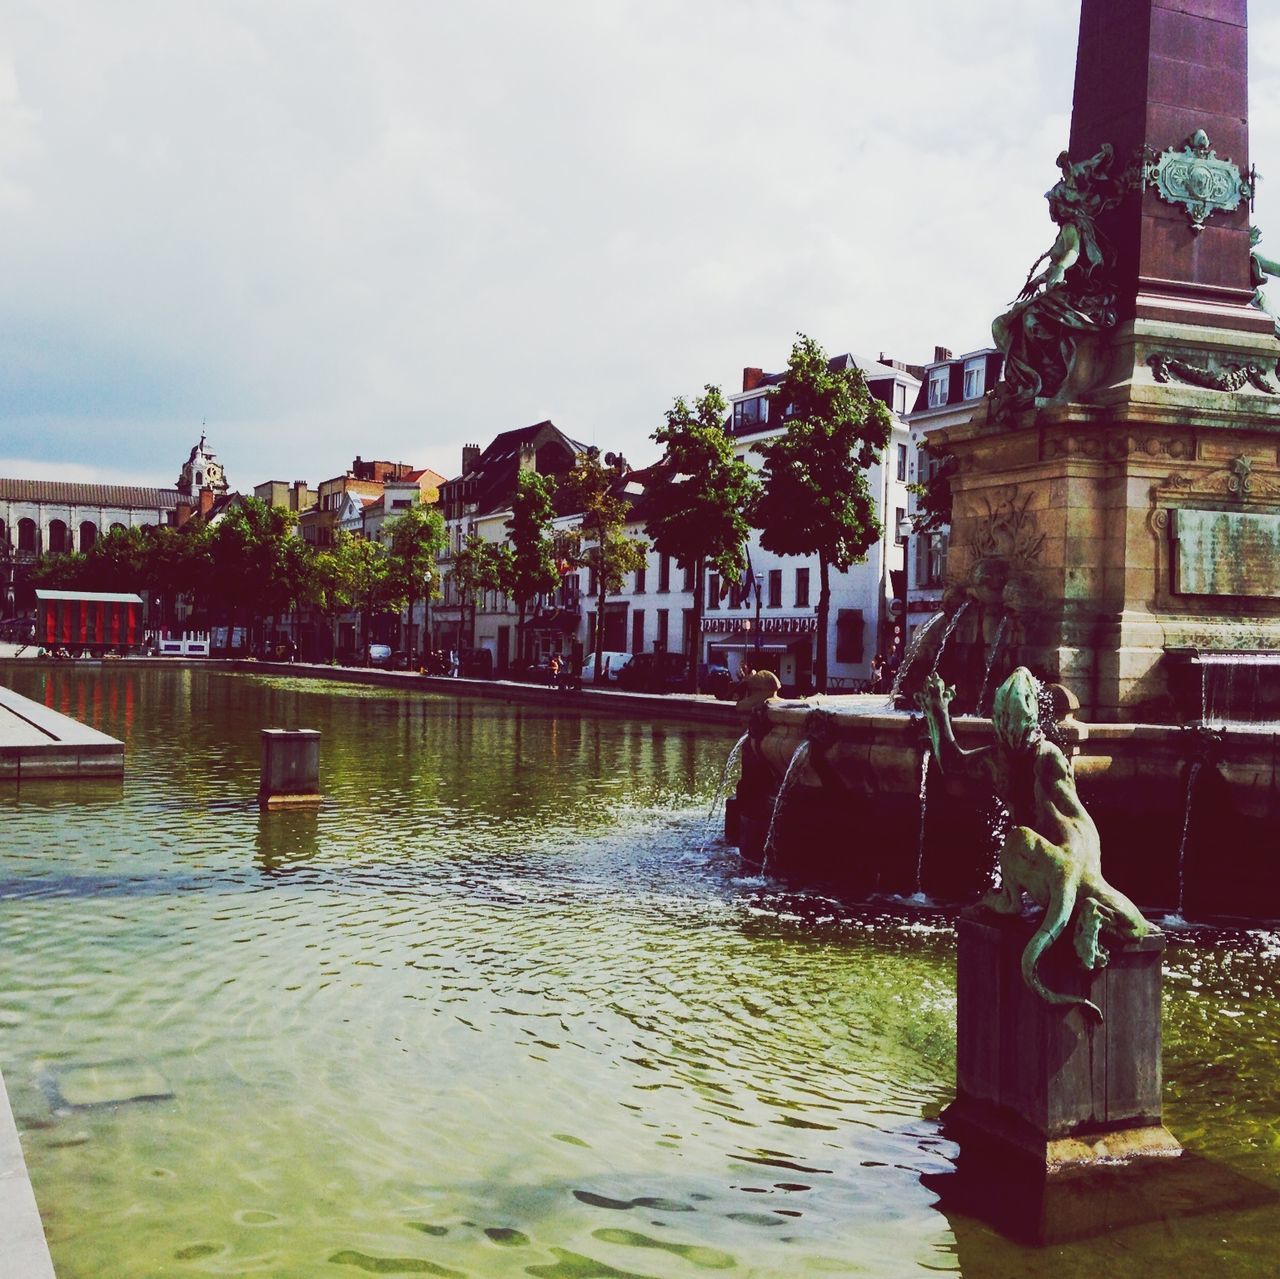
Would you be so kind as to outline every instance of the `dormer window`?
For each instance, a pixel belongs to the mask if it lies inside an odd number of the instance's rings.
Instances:
[[[965,400],[974,399],[983,395],[985,391],[985,357],[979,357],[966,361],[964,367],[963,392]]]
[[[932,370],[929,374],[928,385],[928,404],[930,408],[943,406],[947,403],[949,391],[950,375],[949,367],[944,367]]]
[[[751,399],[743,400],[735,403],[733,413],[733,430],[736,435],[753,431],[768,423],[768,396],[758,396]]]

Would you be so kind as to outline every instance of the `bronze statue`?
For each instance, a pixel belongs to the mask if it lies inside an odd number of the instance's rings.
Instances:
[[[982,898],[981,906],[1002,914],[1020,914],[1024,891],[1046,910],[1042,920],[1023,952],[1021,966],[1025,983],[1049,1003],[1076,1005],[1101,1021],[1102,1013],[1089,999],[1048,990],[1037,975],[1038,960],[1074,917],[1074,945],[1082,967],[1092,970],[1107,964],[1108,955],[1098,938],[1104,932],[1126,942],[1157,931],[1128,899],[1104,881],[1100,864],[1100,838],[1095,824],[1078,797],[1070,759],[1045,734],[1040,723],[1040,682],[1021,666],[996,691],[992,715],[996,744],[966,752],[956,744],[948,709],[955,692],[935,674],[929,676],[916,699],[925,716],[933,753],[942,772],[982,768],[1014,820],[1000,847],[1001,888]]]
[[[1010,310],[992,322],[993,341],[1005,356],[1002,383],[996,388],[994,414],[1003,419],[1033,404],[1037,396],[1052,396],[1062,388],[1074,362],[1079,333],[1104,330],[1115,324],[1115,293],[1108,276],[1112,253],[1095,226],[1099,215],[1119,202],[1125,191],[1124,179],[1112,176],[1113,148],[1106,143],[1092,159],[1073,164],[1064,152],[1057,158],[1062,177],[1046,194],[1052,219],[1060,227],[1053,245],[1032,266],[1028,278]],[[1036,275],[1036,268],[1047,259],[1048,264]]]

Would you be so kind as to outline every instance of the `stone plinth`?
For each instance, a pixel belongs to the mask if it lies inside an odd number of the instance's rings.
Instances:
[[[319,759],[320,731],[307,729],[262,729],[261,734],[261,775],[259,802],[262,807],[274,807],[290,805],[314,805],[322,802],[319,786]]]
[[[1110,964],[1091,973],[1080,968],[1068,936],[1061,939],[1043,956],[1039,971],[1048,989],[1087,996],[1103,1011],[1104,1021],[1097,1026],[1077,1007],[1049,1005],[1026,987],[1020,970],[1021,954],[1036,925],[1022,918],[1001,917],[975,908],[962,914],[958,924],[957,1027],[957,1097],[943,1118],[962,1143],[997,1149],[1041,1169],[1150,1155],[1176,1155],[1181,1147],[1161,1122],[1161,963],[1165,937],[1160,934],[1111,948]]]

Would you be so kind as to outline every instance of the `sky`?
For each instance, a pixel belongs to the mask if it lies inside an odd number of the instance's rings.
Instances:
[[[1054,235],[1043,198],[1069,130],[1078,0],[502,0],[314,1],[7,0],[0,48],[0,476],[172,485],[202,426],[236,489],[273,479],[318,481],[343,472],[357,454],[458,474],[462,445],[548,418],[573,437],[646,464],[658,451],[649,437],[676,395],[695,396],[707,382],[737,391],[744,365],[780,370],[799,331],[835,352],[927,362],[938,344],[959,353],[989,344],[990,319],[1004,309]],[[1255,0],[1251,22],[1251,152],[1260,172],[1280,174],[1280,21]],[[1280,181],[1260,186],[1256,220],[1280,228]]]

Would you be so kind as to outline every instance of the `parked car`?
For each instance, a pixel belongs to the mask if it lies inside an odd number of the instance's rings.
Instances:
[[[389,666],[391,662],[392,652],[391,648],[388,644],[371,643],[368,647],[369,664],[372,666],[385,667]]]
[[[659,693],[682,692],[688,687],[688,662],[683,654],[666,652],[636,653],[619,673],[617,681],[619,687],[629,691]]]
[[[630,655],[624,652],[604,651],[602,655],[601,682],[602,686],[617,683],[621,671],[630,660]],[[589,653],[583,660],[580,677],[582,683],[594,683],[596,657],[594,653]]]
[[[733,681],[727,666],[716,664],[701,663],[699,667],[699,692],[713,695],[719,700],[731,700],[733,696]]]

